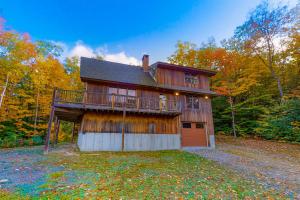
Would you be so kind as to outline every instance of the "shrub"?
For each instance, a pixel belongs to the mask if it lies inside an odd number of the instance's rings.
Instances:
[[[264,115],[262,115],[258,122],[259,126],[255,130],[256,134],[266,139],[285,140],[289,141],[300,142],[300,99],[293,99],[289,100],[270,109],[268,113]]]

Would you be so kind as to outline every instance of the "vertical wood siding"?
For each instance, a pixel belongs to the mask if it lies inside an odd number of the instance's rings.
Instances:
[[[158,83],[161,84],[171,86],[180,86],[184,87],[188,86],[185,84],[185,73],[181,71],[176,71],[174,70],[157,68],[156,78]],[[209,90],[209,79],[207,76],[199,74],[198,76],[197,74],[198,80],[199,78],[198,84],[193,85],[189,85],[189,87],[197,88],[201,89],[205,89]]]
[[[157,116],[133,115],[127,114],[125,121],[125,132],[130,133],[149,133],[150,124],[155,124],[155,134],[174,134],[178,133],[178,128],[177,117],[163,117]],[[122,127],[122,114],[116,114],[94,113],[90,112],[84,114],[82,124],[82,132],[107,133],[121,133]]]
[[[180,94],[179,96],[175,96],[174,93],[169,93],[151,90],[136,89],[137,96],[140,97],[159,98],[159,94],[165,94],[169,100],[178,100],[181,102],[182,110],[182,114],[179,119],[182,121],[199,122],[203,122],[207,123],[208,132],[211,136],[214,134],[213,119],[212,115],[211,100],[198,95],[200,101],[200,105],[199,109],[190,109],[186,108],[186,103],[185,94]],[[86,131],[97,132],[107,130],[110,125],[109,125],[108,121],[110,120],[117,121],[122,120],[115,116],[105,117],[105,115],[100,114],[96,114],[96,116],[102,116],[102,123],[100,124],[97,123],[98,119],[89,114],[86,117],[87,124],[83,127]],[[134,132],[138,132],[143,133],[147,132],[148,127],[147,123],[150,123],[151,120],[146,116],[139,115],[134,118],[128,118],[132,120],[130,127],[136,127]],[[184,73],[171,70],[166,71],[165,74],[172,73],[167,75],[157,73],[157,77],[162,77],[166,76],[166,78],[162,78],[160,79],[172,84],[184,84]],[[87,83],[87,87],[88,91],[98,91],[106,93],[108,92],[108,86],[102,84],[92,83]],[[200,87],[207,87],[209,90],[209,79],[203,75],[199,75],[201,78],[198,84],[203,85]],[[165,132],[162,124],[157,124],[158,130],[157,132],[162,131],[161,133],[165,133]],[[173,128],[167,128],[166,133],[176,133]],[[115,128],[110,128],[114,131],[121,129],[119,125],[115,123]],[[155,118],[157,122],[162,120],[163,124],[169,120],[163,120],[163,118]],[[175,75],[173,73],[182,73],[175,78],[171,76]],[[139,124],[139,120],[143,119],[144,125]],[[157,69],[160,70],[166,70],[168,69]],[[106,126],[108,128],[102,128]]]

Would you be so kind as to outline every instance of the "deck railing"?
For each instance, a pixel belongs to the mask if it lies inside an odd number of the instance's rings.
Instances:
[[[54,102],[56,104],[77,104],[85,106],[85,105],[89,105],[113,109],[121,109],[125,108],[131,110],[155,111],[168,112],[181,112],[181,107],[179,101],[169,100],[161,100],[158,98],[141,97],[122,95],[102,93],[100,92],[81,91],[63,90],[58,89],[55,91]]]

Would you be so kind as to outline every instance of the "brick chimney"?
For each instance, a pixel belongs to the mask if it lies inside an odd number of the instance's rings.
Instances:
[[[144,54],[142,58],[142,64],[144,71],[145,72],[149,72],[149,55],[145,54]]]

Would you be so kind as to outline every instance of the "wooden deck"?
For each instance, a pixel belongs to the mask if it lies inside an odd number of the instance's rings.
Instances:
[[[120,95],[110,94],[105,94],[98,92],[79,91],[61,90],[56,89],[53,101],[53,105],[56,110],[56,115],[63,117],[63,113],[66,112],[66,117],[76,117],[76,115],[81,113],[85,111],[108,112],[123,112],[124,110],[128,113],[158,115],[163,115],[176,116],[181,114],[181,108],[180,104],[176,101],[166,100],[160,100],[157,98],[146,98],[131,96]],[[69,111],[72,115],[67,116]]]

